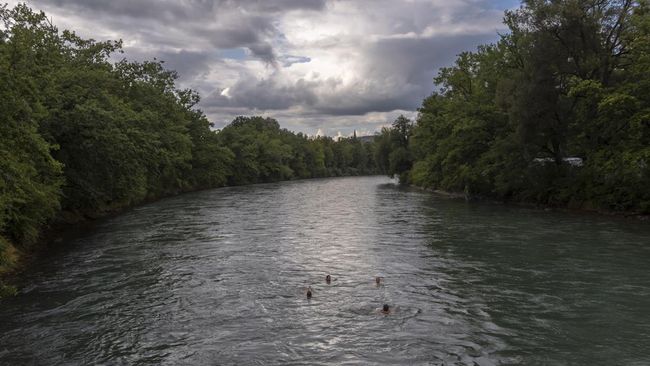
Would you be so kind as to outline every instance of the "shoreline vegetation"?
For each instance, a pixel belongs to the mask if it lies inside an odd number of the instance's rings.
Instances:
[[[0,184],[0,296],[15,293],[17,289],[2,282],[23,263],[21,256],[26,257],[39,244],[46,243],[48,230],[82,224],[89,220],[162,198],[186,192],[219,187],[309,178],[374,174],[379,172],[374,162],[374,143],[361,141],[356,135],[349,138],[312,137],[282,129],[276,119],[260,117],[238,117],[221,130],[215,130],[202,111],[196,108],[200,96],[194,91],[178,89],[175,84],[176,72],[165,69],[162,61],[131,62],[126,60],[112,61],[121,51],[121,41],[98,42],[81,38],[69,31],[60,31],[50,23],[46,15],[21,4],[11,9],[0,6]]]
[[[399,117],[391,128],[384,128],[375,140],[377,151],[382,152],[377,165],[400,178],[400,183],[445,192],[458,192],[463,197],[535,206],[646,218],[650,211],[650,72],[650,7],[647,1],[611,1],[589,2],[573,0],[553,1],[525,0],[519,9],[505,12],[504,22],[509,31],[493,44],[479,46],[476,52],[461,52],[453,66],[441,69],[434,82],[441,88],[424,100],[415,122]]]
[[[47,243],[47,229],[73,225],[168,196],[202,189],[309,178],[379,174],[398,176],[401,184],[482,200],[645,217],[650,213],[650,8],[647,1],[609,0],[600,2],[526,0],[519,9],[505,12],[504,21],[509,30],[494,44],[479,46],[477,52],[461,52],[453,66],[442,68],[433,82],[441,88],[423,101],[415,122],[401,116],[368,142],[355,136],[337,140],[327,137],[312,137],[282,129],[275,119],[264,117],[238,117],[222,129],[217,131],[198,107],[199,94],[176,86],[177,73],[166,69],[161,61],[115,61],[122,50],[121,41],[84,40],[71,31],[59,31],[42,12],[35,12],[23,4],[11,8],[0,6],[0,274],[0,296],[15,293],[16,289],[2,282],[24,262],[23,258],[39,243]]]
[[[454,200],[462,200],[468,202],[479,202],[494,205],[504,205],[516,207],[528,208],[543,211],[563,212],[581,214],[591,214],[601,216],[618,217],[627,219],[632,218],[644,221],[650,220],[650,214],[637,212],[608,210],[600,208],[588,208],[561,206],[552,206],[529,201],[514,201],[498,200],[490,197],[480,196],[468,196],[462,192],[454,192],[444,191],[436,189],[410,185],[416,189],[429,192],[434,195]]]

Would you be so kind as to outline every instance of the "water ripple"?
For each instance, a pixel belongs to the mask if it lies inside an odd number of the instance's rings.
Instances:
[[[397,187],[384,177],[313,180],[220,189],[184,195],[141,207],[102,222],[62,244],[26,275],[19,296],[0,301],[0,364],[71,365],[102,364],[147,365],[270,365],[344,365],[375,364],[398,365],[615,364],[650,364],[646,347],[650,342],[650,283],[649,228],[643,224],[602,218],[460,202]],[[383,303],[391,304],[392,312],[388,317],[379,312]],[[314,297],[307,301],[304,290],[311,285]],[[375,286],[374,276],[384,276],[382,285]],[[323,279],[327,273],[335,279],[328,285]]]

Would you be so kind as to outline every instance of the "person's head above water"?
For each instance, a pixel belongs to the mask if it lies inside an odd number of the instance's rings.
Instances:
[[[331,277],[328,273],[325,278],[326,283],[330,283],[331,281]]]
[[[381,282],[381,277],[377,276],[376,275],[375,281],[376,279],[376,283],[378,286]]]
[[[312,292],[311,287],[308,287],[306,293],[307,298],[310,299],[312,296]]]
[[[384,304],[382,308],[382,312],[384,313],[388,313],[390,312],[390,308],[388,304]]]

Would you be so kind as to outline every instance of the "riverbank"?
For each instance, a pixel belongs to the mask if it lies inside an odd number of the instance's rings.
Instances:
[[[42,229],[37,240],[30,244],[25,244],[19,245],[11,242],[0,235],[0,298],[15,295],[18,290],[16,284],[22,272],[30,267],[50,245],[60,241],[64,233],[68,232],[71,228],[81,225],[85,226],[99,219],[121,214],[133,208],[155,201],[156,200],[150,200],[134,205],[100,213],[96,213],[89,215],[74,214],[69,212],[63,212],[52,222]],[[158,198],[163,199],[170,196],[168,196]]]
[[[150,198],[131,205],[98,212],[73,212],[63,211],[45,227],[41,231],[37,240],[32,244],[18,243],[12,243],[0,235],[0,298],[15,295],[18,290],[17,284],[22,272],[30,268],[50,246],[63,240],[66,234],[70,232],[72,228],[80,226],[88,226],[99,220],[117,216],[136,208],[168,198],[190,193],[235,186],[246,186],[258,184],[275,183],[282,181],[202,188],[176,192],[155,198]],[[354,176],[373,176],[377,174],[366,174],[362,175],[346,175],[325,177],[303,178],[293,179],[284,181],[291,181]]]
[[[22,272],[30,268],[51,245],[63,240],[63,238],[73,227],[88,226],[99,220],[117,216],[136,208],[168,198],[188,193],[220,188],[222,187],[212,187],[176,192],[154,198],[149,198],[130,205],[97,212],[77,212],[61,211],[52,221],[42,228],[37,240],[30,244],[20,243],[12,243],[0,235],[0,298],[17,294],[18,290],[17,284]]]
[[[510,205],[547,211],[555,211],[586,214],[593,214],[606,216],[637,219],[643,221],[650,221],[650,215],[637,212],[607,210],[599,208],[590,207],[589,205],[563,206],[550,205],[532,202],[520,201],[513,201],[499,200],[489,197],[474,195],[468,195],[463,192],[453,192],[436,189],[417,186],[413,185],[408,186],[420,190],[429,192],[436,195],[451,199],[470,201],[482,202],[499,205]]]

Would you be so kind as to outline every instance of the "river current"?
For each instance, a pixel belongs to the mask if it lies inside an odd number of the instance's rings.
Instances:
[[[650,365],[650,225],[643,221],[453,200],[422,191],[401,189],[386,177],[363,177],[298,181],[208,190],[165,199],[95,223],[93,227],[68,234],[21,278],[19,295],[0,301],[0,364],[13,365],[306,365]],[[377,310],[386,303],[394,310],[387,316]],[[304,294],[309,285],[314,293],[310,301]],[[383,276],[383,284],[376,287],[375,276]],[[325,274],[332,274],[332,284],[325,284]]]

